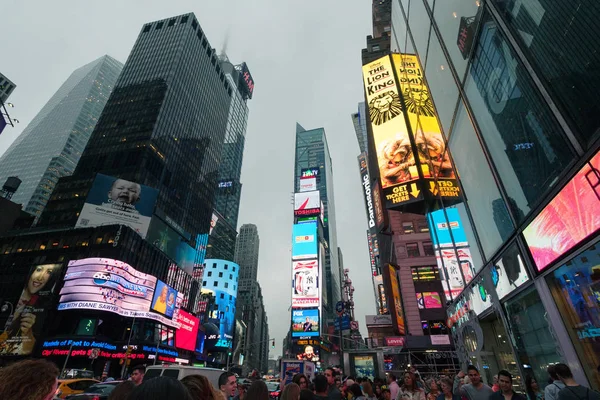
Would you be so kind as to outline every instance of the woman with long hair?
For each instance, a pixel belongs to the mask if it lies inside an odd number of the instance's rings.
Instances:
[[[398,393],[396,400],[426,400],[425,391],[418,387],[417,380],[414,374],[410,372],[405,372],[404,377],[403,384]]]
[[[434,378],[431,378],[431,379],[427,381],[427,383],[429,387],[429,391],[427,395],[427,400],[436,400],[439,395],[440,395],[440,391],[439,386],[437,382]]]
[[[285,386],[284,390],[282,392],[280,399],[283,400],[299,400],[300,396],[300,388],[297,384],[293,382]]]
[[[526,389],[529,400],[544,400],[544,392],[541,390],[537,381],[533,376],[530,375],[526,377]]]
[[[364,380],[362,383],[362,390],[364,394],[364,397],[369,400],[374,400],[378,399],[369,380]]]
[[[299,373],[300,374],[295,374],[293,377],[292,382],[298,385],[301,390],[304,389],[308,389],[309,387],[309,382],[307,377],[303,374]]]
[[[269,400],[269,392],[267,387],[264,381],[260,380],[255,380],[252,384],[248,390],[246,396],[246,400]]]
[[[357,383],[354,383],[347,387],[347,390],[348,400],[355,400],[360,398],[364,398],[361,388]]]

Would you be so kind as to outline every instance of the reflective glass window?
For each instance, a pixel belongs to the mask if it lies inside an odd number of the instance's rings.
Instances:
[[[421,62],[423,66],[426,65],[425,55],[426,55],[428,41],[431,22],[425,7],[423,0],[411,0],[410,4],[409,19],[409,24],[416,49],[420,57]]]
[[[548,365],[561,362],[561,358],[557,352],[557,344],[553,337],[546,315],[546,311],[534,285],[505,304],[506,314],[510,324],[516,351],[520,362],[527,375],[533,376],[542,390],[547,383],[548,374],[546,370]]]
[[[392,3],[392,20],[391,43],[391,48],[392,52],[404,52],[406,45],[406,39],[407,35],[406,33],[407,27],[401,7],[399,0],[394,0]]]
[[[583,135],[589,140],[600,127],[600,103],[597,96],[600,91],[600,53],[597,49],[600,35],[600,7],[597,1],[583,0],[558,1],[554,0],[523,0],[519,1],[493,0],[497,7],[504,13],[507,23],[513,27],[524,51],[534,62],[555,95],[555,99],[570,116]]]
[[[450,55],[451,60],[457,70],[458,76],[462,78],[465,72],[468,62],[467,58],[469,49],[461,50],[458,43],[459,35],[461,32],[461,27],[465,31],[463,35],[467,36],[471,43],[475,32],[475,26],[476,18],[481,0],[445,0],[436,2],[434,10],[434,17],[440,32],[443,41]]]
[[[560,127],[532,84],[528,74],[516,58],[513,51],[490,16],[484,17],[481,34],[465,84],[465,89],[482,135],[509,197],[516,219],[520,222],[543,195],[556,181],[558,176],[573,158],[573,153],[562,135]]]
[[[508,216],[507,208],[501,196],[473,127],[463,104],[460,104],[456,119],[449,141],[450,152],[453,156],[454,162],[461,181],[477,233],[486,256],[490,257],[512,233],[514,228]]]
[[[425,70],[425,74],[441,124],[445,133],[449,132],[450,127],[458,99],[458,89],[436,35],[432,33],[430,41],[427,59],[428,59],[427,66]]]

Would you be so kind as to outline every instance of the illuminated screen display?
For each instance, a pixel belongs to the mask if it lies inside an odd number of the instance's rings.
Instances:
[[[436,248],[440,247],[444,248],[453,246],[452,237],[454,238],[454,243],[457,247],[468,246],[468,243],[461,219],[457,208],[446,208],[447,220],[443,210],[434,211],[428,215],[430,221],[430,225],[436,234],[431,236],[433,243]]]
[[[405,334],[405,324],[403,312],[402,301],[395,267],[391,265],[388,265],[388,269],[391,283],[391,301],[393,301],[394,309],[394,313],[396,317],[396,321],[398,330],[401,336]]]
[[[600,151],[594,156],[571,180],[525,229],[523,233],[527,242],[538,271],[542,271],[558,258],[600,228],[600,175]]]
[[[312,259],[317,258],[318,251],[317,250],[317,223],[311,223],[293,224],[292,241],[292,260]]]
[[[306,337],[319,336],[319,309],[292,309],[292,337]]]
[[[179,310],[177,320],[181,326],[176,330],[175,343],[175,347],[191,351],[194,351],[198,334],[199,319],[188,313],[182,310]]]
[[[151,309],[172,319],[175,309],[176,305],[176,301],[178,292],[174,289],[167,285],[163,281],[157,280],[156,290],[155,290],[153,299]]]
[[[313,191],[317,190],[317,184],[316,177],[311,177],[313,178],[306,178],[300,179],[300,183],[299,192],[306,192]]]
[[[316,260],[296,261],[293,262],[293,277],[292,300],[292,308],[313,307],[319,307],[319,262]]]
[[[417,302],[419,309],[429,309],[442,308],[442,303],[441,298],[439,293],[435,292],[424,292],[420,293],[416,293]]]

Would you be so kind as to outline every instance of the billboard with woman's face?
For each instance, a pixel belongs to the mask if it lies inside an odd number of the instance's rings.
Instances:
[[[25,282],[24,288],[17,303],[13,304],[14,309],[6,324],[4,331],[0,336],[0,355],[30,355],[42,330],[46,313],[52,305],[54,290],[63,264],[43,264],[33,266]]]

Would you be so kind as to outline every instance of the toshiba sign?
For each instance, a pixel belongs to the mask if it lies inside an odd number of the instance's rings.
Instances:
[[[317,190],[313,191],[299,193],[295,193],[295,206],[294,210],[320,209],[320,192]]]

